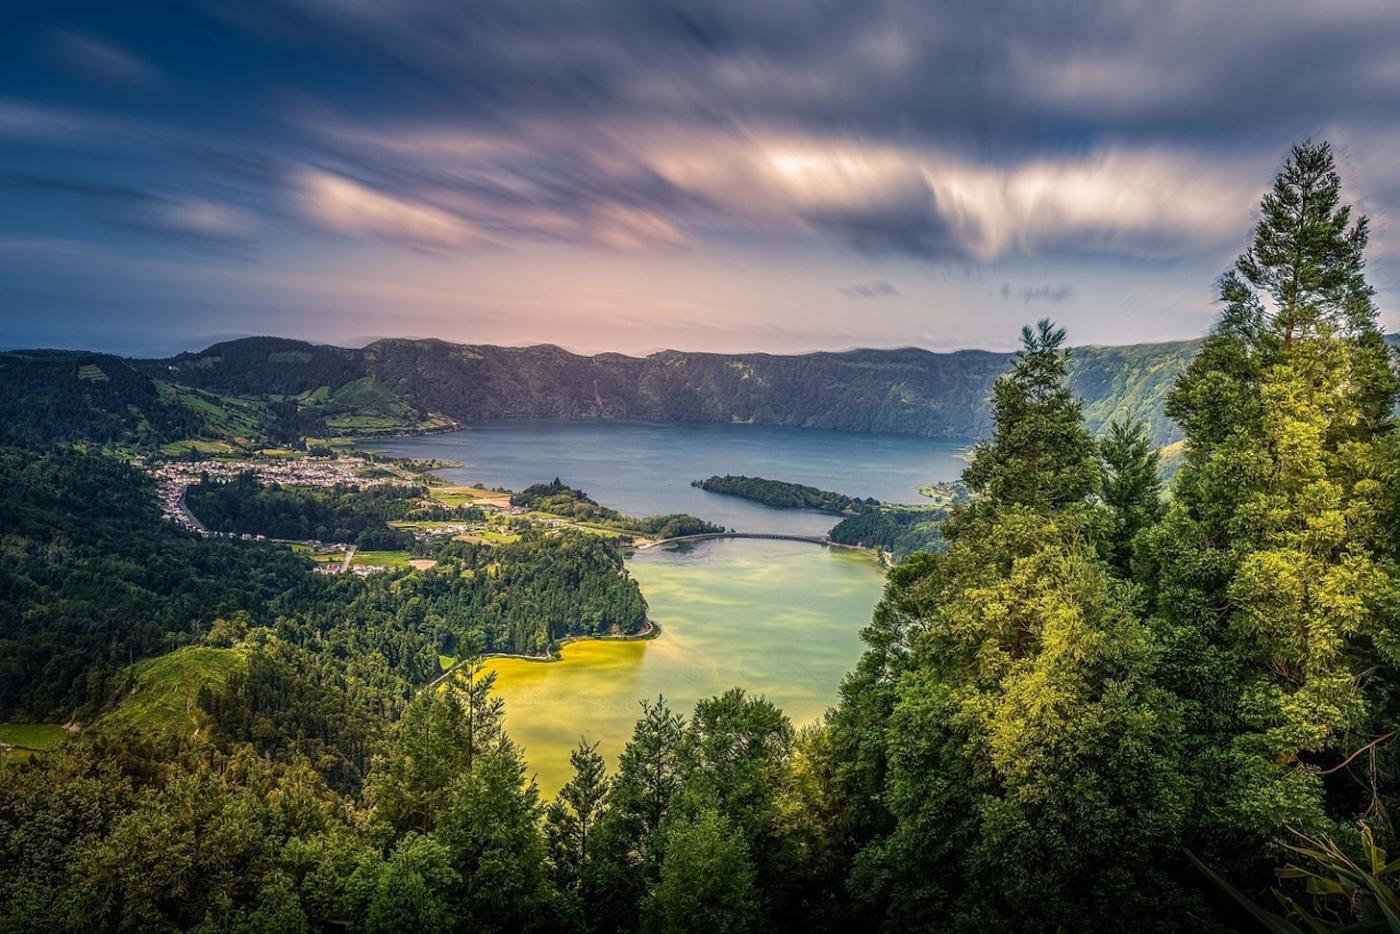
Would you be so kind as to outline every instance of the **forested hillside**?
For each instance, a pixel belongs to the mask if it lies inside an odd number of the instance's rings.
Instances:
[[[453,420],[508,417],[621,418],[739,422],[865,432],[888,432],[961,439],[983,436],[990,427],[988,401],[993,381],[1009,364],[1011,355],[974,350],[940,354],[911,348],[794,355],[661,352],[641,359],[615,354],[580,356],[549,345],[520,348],[461,345],[433,340],[381,340],[357,351],[278,338],[247,338],[162,360],[129,360],[103,355],[61,351],[0,353],[0,375],[9,390],[0,397],[0,432],[16,441],[88,440],[148,449],[193,438],[242,444],[292,443],[303,437],[400,433],[446,427]],[[1141,418],[1158,444],[1178,436],[1163,411],[1164,394],[1200,342],[1183,342],[1122,347],[1082,347],[1071,358],[1071,384],[1086,404],[1086,419],[1094,431],[1116,416]]]
[[[196,537],[161,519],[149,477],[113,458],[61,449],[41,450],[0,447],[0,515],[5,516],[0,562],[0,719],[87,719],[119,696],[122,669],[148,656],[265,626],[292,643],[335,654],[364,682],[400,698],[439,672],[439,655],[481,651],[542,654],[557,640],[570,635],[637,632],[645,626],[646,605],[612,545],[600,537],[567,532],[548,538],[534,533],[496,549],[451,541],[435,547],[436,568],[402,577],[386,573],[368,577],[311,575],[311,561],[279,547]],[[347,493],[327,515],[339,520],[359,501],[373,514],[385,513],[368,493]]]
[[[974,350],[940,354],[911,348],[797,355],[684,353],[670,350],[642,358],[613,354],[580,356],[549,345],[520,348],[460,345],[439,341],[381,340],[357,352],[265,337],[218,344],[203,352],[140,364],[146,370],[189,385],[229,394],[272,393],[291,396],[342,380],[370,378],[421,412],[439,412],[457,419],[512,417],[592,417],[753,422],[763,424],[956,438],[980,437],[989,427],[987,401],[993,380],[1007,367],[1011,355]],[[1072,363],[1072,385],[1086,399],[1092,428],[1118,414],[1146,419],[1159,439],[1169,440],[1173,430],[1161,411],[1167,389],[1198,343],[1079,348]]]

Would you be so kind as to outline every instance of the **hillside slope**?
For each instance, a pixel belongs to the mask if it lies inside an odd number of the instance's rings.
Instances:
[[[240,395],[272,394],[287,397],[369,379],[418,412],[440,413],[455,419],[534,417],[732,421],[811,428],[963,438],[983,434],[989,424],[988,398],[993,380],[1009,365],[1011,354],[974,350],[940,354],[914,348],[792,355],[661,352],[640,358],[618,354],[578,355],[548,344],[522,348],[455,344],[434,340],[383,339],[357,351],[273,338],[252,338],[215,345],[200,353],[135,363],[153,375],[210,391]],[[1147,419],[1160,442],[1171,440],[1174,429],[1161,413],[1166,391],[1199,342],[1190,341],[1125,347],[1082,347],[1073,353],[1072,380],[1094,429],[1120,411]]]
[[[959,439],[984,435],[990,425],[989,395],[994,381],[1010,364],[1012,354],[975,350],[939,353],[913,348],[781,355],[660,352],[640,358],[618,354],[578,355],[552,345],[521,347],[455,344],[438,340],[387,339],[354,349],[260,336],[215,344],[206,350],[158,360],[127,360],[106,355],[63,351],[0,352],[0,434],[25,443],[80,440],[148,446],[187,438],[230,440],[243,444],[292,441],[304,437],[401,433],[449,426],[453,420],[508,418],[622,418],[737,422],[862,432],[883,432]],[[1180,434],[1163,412],[1166,396],[1200,340],[1123,346],[1086,346],[1073,349],[1069,378],[1094,432],[1119,414],[1144,419],[1158,445],[1172,443]]]

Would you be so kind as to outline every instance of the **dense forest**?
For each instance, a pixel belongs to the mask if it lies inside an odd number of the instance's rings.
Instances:
[[[510,502],[514,506],[583,521],[622,532],[649,536],[661,539],[690,535],[725,532],[725,528],[686,514],[643,517],[631,517],[599,504],[582,491],[569,487],[556,478],[548,483],[535,484],[511,496]]]
[[[15,930],[907,931],[1214,931],[1251,925],[1277,931],[1393,930],[1400,689],[1400,437],[1393,428],[1400,381],[1363,271],[1368,225],[1345,205],[1329,147],[1298,145],[1263,201],[1253,240],[1220,282],[1221,318],[1171,388],[1166,406],[1183,431],[1186,450],[1169,492],[1162,489],[1151,432],[1124,419],[1096,437],[1073,390],[1065,332],[1046,320],[1023,331],[1023,348],[992,388],[992,427],[963,474],[969,497],[948,507],[940,552],[917,551],[896,567],[864,636],[865,651],[821,722],[798,730],[774,704],[737,688],[680,712],[649,698],[614,769],[586,742],[573,754],[574,776],[549,803],[540,799],[481,663],[470,662],[432,688],[425,651],[463,656],[498,639],[529,643],[511,627],[592,606],[584,626],[628,628],[643,609],[607,545],[583,536],[525,538],[515,546],[446,545],[435,573],[333,581],[306,602],[282,592],[295,561],[252,546],[197,542],[142,518],[151,509],[129,469],[89,454],[7,453],[4,510],[23,519],[4,539],[4,582],[6,682],[37,712],[87,695],[75,658],[111,656],[120,621],[153,611],[147,636],[232,655],[234,671],[197,698],[202,729],[173,735],[88,732],[38,760],[5,768],[0,786],[0,929]],[[145,573],[127,531],[173,552],[166,575]],[[200,560],[216,565],[180,612],[184,571]],[[107,557],[106,574],[83,574],[83,561]],[[97,636],[60,654],[87,627]]]
[[[258,533],[273,538],[351,543],[367,548],[401,548],[412,542],[409,536],[390,528],[387,521],[408,518],[424,495],[422,488],[399,484],[384,484],[357,491],[348,487],[325,489],[260,483],[251,471],[223,483],[205,477],[186,491],[187,507],[209,528],[222,531]]]
[[[327,576],[309,574],[310,561],[283,548],[217,539],[200,539],[161,520],[148,476],[112,458],[65,449],[0,448],[0,514],[5,516],[0,562],[0,719],[88,719],[120,694],[120,670],[142,658],[205,641],[213,634],[267,627],[290,641],[369,666],[356,676],[400,696],[438,673],[438,655],[490,651],[543,654],[554,641],[569,635],[637,632],[645,626],[646,605],[613,546],[599,537],[566,531],[548,536],[529,532],[520,541],[493,549],[456,541],[436,546],[437,568],[409,575]]]
[[[882,505],[843,519],[828,532],[828,538],[835,543],[856,546],[890,553],[896,561],[901,561],[918,551],[936,551],[942,548],[940,527],[949,514],[946,508],[930,506]]]
[[[858,515],[878,506],[879,502],[872,498],[861,499],[800,484],[755,477],[725,475],[694,481],[691,486],[710,492],[736,496],[780,508],[802,508],[842,515]]]

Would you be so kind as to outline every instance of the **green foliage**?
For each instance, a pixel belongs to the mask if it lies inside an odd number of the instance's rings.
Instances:
[[[1324,934],[1328,932],[1400,930],[1400,893],[1393,878],[1400,869],[1400,861],[1390,861],[1386,850],[1376,844],[1371,828],[1363,822],[1359,828],[1360,861],[1353,859],[1332,837],[1317,840],[1303,836],[1302,845],[1287,844],[1287,851],[1306,860],[1304,866],[1292,861],[1278,872],[1278,877],[1295,887],[1301,882],[1303,896],[1291,895],[1275,888],[1273,893],[1287,917],[1268,912],[1193,855],[1192,862],[1264,928],[1277,934]]]
[[[774,507],[808,509],[842,515],[860,515],[879,505],[878,501],[871,498],[859,499],[805,485],[756,477],[728,475],[716,476],[694,481],[691,486],[710,492],[736,496]]]
[[[646,623],[646,605],[635,582],[623,575],[621,555],[606,541],[582,533],[528,534],[513,543],[494,548],[461,543],[443,546],[432,571],[359,577],[311,575],[308,560],[275,546],[194,537],[159,519],[153,487],[144,475],[108,457],[71,451],[0,448],[0,511],[11,518],[0,544],[0,716],[85,721],[137,686],[131,723],[193,724],[199,719],[186,705],[206,681],[216,688],[223,679],[199,668],[153,673],[149,683],[118,674],[136,661],[207,640],[214,647],[231,647],[256,627],[270,627],[282,640],[344,663],[345,673],[377,692],[398,696],[438,675],[438,654],[464,655],[473,650],[545,654],[556,641],[571,635],[638,632]],[[173,658],[165,666],[217,656],[211,647]],[[162,684],[175,690],[161,701]]]
[[[23,444],[83,441],[102,444],[130,441],[150,445],[172,438],[196,434],[202,421],[200,414],[163,399],[154,382],[119,358],[100,354],[54,351],[10,351],[0,355],[0,440]]]
[[[396,725],[392,755],[376,762],[365,794],[381,819],[401,831],[416,829],[426,834],[434,830],[449,807],[454,779],[473,769],[478,758],[493,754],[515,756],[503,731],[502,702],[490,694],[495,678],[494,672],[485,672],[482,663],[474,659],[453,673],[439,689],[428,689],[413,698]]]
[[[511,417],[552,418],[635,418],[763,424],[838,430],[898,433],[962,439],[982,435],[992,420],[986,401],[996,378],[1013,362],[1010,355],[980,351],[938,354],[912,348],[777,356],[765,354],[695,354],[667,351],[640,358],[611,354],[584,358],[551,346],[517,348],[392,339],[351,350],[273,338],[252,338],[218,344],[202,352],[137,364],[157,377],[227,395],[261,398],[298,397],[308,431],[322,424],[318,408],[367,377],[417,412],[443,413],[458,420]],[[1173,440],[1177,431],[1161,412],[1167,390],[1200,344],[1188,341],[1123,347],[1078,347],[1068,370],[1072,388],[1085,401],[1088,426],[1096,431],[1118,416],[1145,420],[1158,444]],[[365,408],[361,430],[375,429],[376,412]],[[380,404],[377,388],[369,402]]]
[[[1094,487],[1097,477],[1092,458],[1093,440],[1082,424],[1081,407],[1066,382],[1069,353],[1064,347],[1066,333],[1044,318],[1034,330],[1028,326],[1022,330],[1023,349],[1018,352],[1011,371],[999,378],[993,389],[994,432],[991,440],[977,444],[963,479],[974,496],[982,496],[1001,504],[1053,509],[1082,501]]]
[[[224,483],[205,478],[188,488],[185,501],[191,512],[212,530],[259,534],[274,538],[351,543],[367,548],[394,549],[410,543],[409,537],[389,527],[387,521],[407,518],[425,494],[421,487],[388,483],[359,490],[348,487],[320,488],[262,484],[251,471]]]
[[[115,735],[130,733],[162,733],[172,736],[184,736],[207,726],[207,712],[198,702],[201,692],[222,690],[247,667],[248,657],[245,649],[189,646],[140,662],[125,671],[118,677],[115,690],[122,699],[120,704],[95,722],[91,728]]]
[[[1109,510],[1111,526],[1105,544],[1109,561],[1123,576],[1131,576],[1133,552],[1138,535],[1161,519],[1163,508],[1158,453],[1153,448],[1142,422],[1113,421],[1098,443],[1103,472],[1099,495]]]
[[[392,702],[387,694],[348,676],[344,664],[261,634],[239,653],[244,662],[223,679],[202,678],[196,701],[198,709],[207,715],[211,738],[226,749],[246,743],[265,756],[286,760],[301,758],[311,763],[334,789],[353,794],[369,765],[370,750],[382,727],[382,711]],[[118,712],[127,710],[132,701],[127,699]],[[151,661],[152,666],[164,661],[168,656]]]
[[[1193,846],[1240,879],[1257,878],[1288,826],[1313,833],[1390,808],[1389,765],[1382,769],[1370,744],[1395,729],[1396,654],[1393,641],[1397,588],[1394,539],[1383,533],[1387,454],[1397,379],[1386,358],[1361,265],[1367,226],[1339,204],[1339,183],[1326,144],[1297,146],[1263,203],[1253,245],[1221,280],[1222,320],[1171,394],[1170,410],[1186,428],[1186,454],[1166,517],[1145,539],[1155,571],[1156,622],[1167,650],[1168,685],[1188,705],[1197,813],[1202,815]],[[1352,759],[1354,749],[1371,748],[1370,758]]]
[[[41,751],[51,749],[58,745],[67,735],[61,726],[54,724],[30,723],[0,723],[0,744]]]
[[[271,622],[294,596],[316,590],[301,559],[281,550],[259,549],[233,542],[199,540],[160,520],[153,487],[147,476],[113,459],[61,449],[0,448],[0,512],[6,519],[0,546],[0,717],[26,713],[31,719],[84,717],[112,697],[117,673],[134,661],[195,642],[217,619],[245,609],[257,622]]]
[[[595,831],[606,801],[609,784],[604,759],[597,751],[597,743],[590,745],[583,739],[569,757],[575,774],[560,790],[555,800],[547,809],[545,830],[558,888],[564,891],[576,890],[586,876],[591,875],[596,846]]]
[[[661,868],[661,879],[644,907],[643,931],[652,932],[711,932],[716,930],[739,932],[751,930],[757,921],[757,900],[753,870],[748,860],[742,838],[725,820],[713,811],[704,811],[695,817],[681,819],[670,827],[665,840],[666,857]]]
[[[949,513],[945,507],[881,505],[857,515],[844,518],[827,533],[830,540],[837,543],[858,546],[892,553],[896,561],[902,561],[917,551],[936,551],[943,547],[940,528]]]
[[[1222,320],[1174,385],[1168,405],[1186,433],[1169,505],[1161,507],[1153,429],[1117,420],[1094,442],[1073,391],[1063,332],[1042,321],[994,389],[994,430],[966,469],[971,498],[938,506],[940,552],[916,551],[897,567],[863,637],[867,648],[822,723],[797,733],[779,708],[738,688],[698,702],[688,718],[647,702],[611,778],[595,746],[579,744],[573,779],[544,807],[479,659],[438,680],[440,658],[504,648],[542,653],[564,634],[636,631],[646,607],[609,543],[570,529],[495,547],[447,543],[430,571],[322,580],[284,550],[194,540],[157,520],[145,480],[119,463],[65,451],[0,450],[5,532],[0,541],[0,680],[6,712],[115,709],[102,724],[32,760],[5,765],[0,795],[0,929],[7,930],[873,930],[1034,931],[1217,930],[1245,920],[1279,932],[1400,928],[1392,824],[1400,762],[1400,443],[1391,423],[1398,383],[1361,268],[1367,228],[1344,208],[1326,146],[1298,146],[1263,205],[1252,247],[1221,281]],[[363,375],[363,355],[277,342],[229,346],[317,406]],[[661,353],[651,363],[763,406],[763,364]],[[374,366],[403,375],[510,358],[492,347],[416,359],[414,342],[379,343]],[[527,505],[602,523],[624,521],[558,481],[527,490]],[[708,418],[724,408],[657,375],[627,391]],[[190,355],[176,369],[223,392],[243,377],[221,358]],[[892,410],[918,402],[918,384],[882,375]],[[529,348],[527,359],[577,375],[577,360],[554,348]],[[123,378],[91,361],[73,379],[100,388]],[[591,405],[613,399],[608,359],[598,364]],[[882,536],[883,507],[846,520]],[[887,358],[841,354],[843,368]],[[1283,915],[1259,906],[1273,888]]]
[[[597,836],[599,848],[589,888],[601,897],[589,900],[587,907],[594,928],[601,930],[635,930],[642,904],[650,890],[659,880],[664,853],[664,827],[683,784],[681,747],[685,721],[670,710],[662,697],[654,703],[642,701],[643,716],[637,721],[631,739],[619,758],[618,769],[608,793],[607,808],[599,823]]]
[[[658,538],[669,538],[688,535],[725,532],[725,528],[685,514],[677,514],[639,518],[626,516],[615,510],[601,506],[582,491],[569,487],[556,478],[552,482],[533,485],[511,496],[511,505],[557,515],[624,532],[646,535]]]
[[[453,867],[451,854],[447,846],[434,838],[410,833],[401,839],[388,859],[384,862],[372,861],[365,864],[363,871],[374,875],[360,883],[368,896],[364,911],[366,932],[395,932],[407,930],[450,930],[456,928],[460,916],[452,894],[461,886],[461,877]]]

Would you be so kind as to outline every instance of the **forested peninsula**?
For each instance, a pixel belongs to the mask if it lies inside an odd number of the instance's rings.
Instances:
[[[661,539],[690,535],[725,532],[725,528],[687,514],[673,514],[644,517],[631,517],[599,504],[582,491],[569,487],[556,478],[552,482],[531,485],[524,490],[512,495],[510,501],[512,506],[570,518],[615,531]]]
[[[716,475],[703,480],[692,481],[692,486],[709,492],[740,497],[774,507],[808,509],[840,515],[857,515],[879,505],[879,501],[872,498],[860,499],[800,484],[755,477],[728,475]]]

